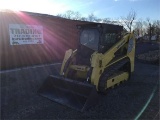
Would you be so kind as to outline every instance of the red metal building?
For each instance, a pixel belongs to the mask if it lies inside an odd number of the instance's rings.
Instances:
[[[66,50],[70,48],[75,49],[76,49],[78,41],[78,31],[76,27],[77,24],[83,24],[87,22],[82,21],[70,20],[54,16],[44,14],[25,12],[12,12],[14,11],[2,12],[1,10],[0,15],[0,67],[3,71],[3,69],[8,69],[21,67],[34,65],[41,64],[51,63],[55,62],[59,62],[63,60],[63,57]],[[10,24],[37,25],[39,25],[43,27],[43,37],[44,43],[42,44],[29,44],[11,45],[10,40],[10,32],[9,28]]]

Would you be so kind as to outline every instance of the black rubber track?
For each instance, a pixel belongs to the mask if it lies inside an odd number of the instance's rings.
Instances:
[[[129,57],[128,59],[127,57],[123,59],[112,65],[105,69],[100,78],[98,88],[99,92],[106,94],[104,93],[106,93],[106,89],[105,86],[108,78],[114,74],[112,73],[114,73],[124,66],[126,64],[130,62]]]

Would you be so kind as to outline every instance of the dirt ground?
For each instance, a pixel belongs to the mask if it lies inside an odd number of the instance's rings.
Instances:
[[[80,112],[67,107],[47,99],[38,95],[37,91],[40,87],[49,74],[57,74],[60,68],[60,64],[53,64],[42,66],[31,67],[18,69],[15,70],[3,71],[0,72],[1,82],[1,119],[12,119],[10,120],[17,119],[51,119],[154,119],[158,120],[160,116],[159,109],[159,66],[155,65],[141,63],[137,61],[135,63],[135,71],[130,80],[118,86],[113,89],[108,90],[107,95],[99,95],[99,101],[96,105],[91,107],[90,109],[83,112]]]

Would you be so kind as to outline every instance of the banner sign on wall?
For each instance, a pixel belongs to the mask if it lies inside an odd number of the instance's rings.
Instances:
[[[44,43],[43,36],[43,27],[38,25],[33,25],[17,24],[9,24],[9,28],[10,40],[10,45],[15,45],[30,44],[42,44]]]

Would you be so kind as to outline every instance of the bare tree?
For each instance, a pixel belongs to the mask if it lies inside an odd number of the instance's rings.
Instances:
[[[152,25],[153,25],[149,17],[147,17],[146,20],[148,23],[148,27],[149,25],[148,30],[149,36],[149,40],[151,43],[152,31],[152,27],[153,29]]]
[[[153,30],[154,34],[160,35],[160,20],[156,20],[153,22],[154,30],[154,32]]]
[[[63,19],[64,15],[65,14],[58,14],[55,16],[62,17]]]
[[[64,17],[64,18],[71,19],[73,18],[74,12],[75,11],[69,10],[65,12]]]
[[[144,20],[140,19],[135,23],[135,29],[134,29],[138,36],[140,36],[144,35],[143,26],[143,21]]]
[[[133,11],[130,11],[128,15],[125,17],[121,17],[121,18],[123,22],[129,30],[131,33],[132,29],[133,21],[135,20],[137,15],[136,16],[136,12],[132,10]]]
[[[63,14],[57,14],[58,17],[67,18],[67,19],[80,20],[81,18],[81,14],[78,12],[76,12],[69,10],[67,11]]]
[[[80,20],[83,21],[87,21],[87,18],[85,17],[81,17]]]
[[[105,18],[101,20],[103,21],[101,22],[109,24],[111,23],[111,19],[109,18]]]
[[[96,21],[97,17],[92,13],[88,15],[88,21],[92,22]]]
[[[123,26],[123,24],[122,19],[121,21],[118,17],[117,19],[111,20],[111,22],[109,23],[113,24]]]
[[[81,18],[81,14],[78,12],[74,12],[73,15],[73,19],[76,20],[80,20]]]
[[[153,20],[152,29],[152,35],[155,35],[156,39],[159,40],[160,32],[160,20],[155,20],[154,22]]]
[[[96,17],[95,22],[102,23],[103,20],[101,18],[97,18]]]

